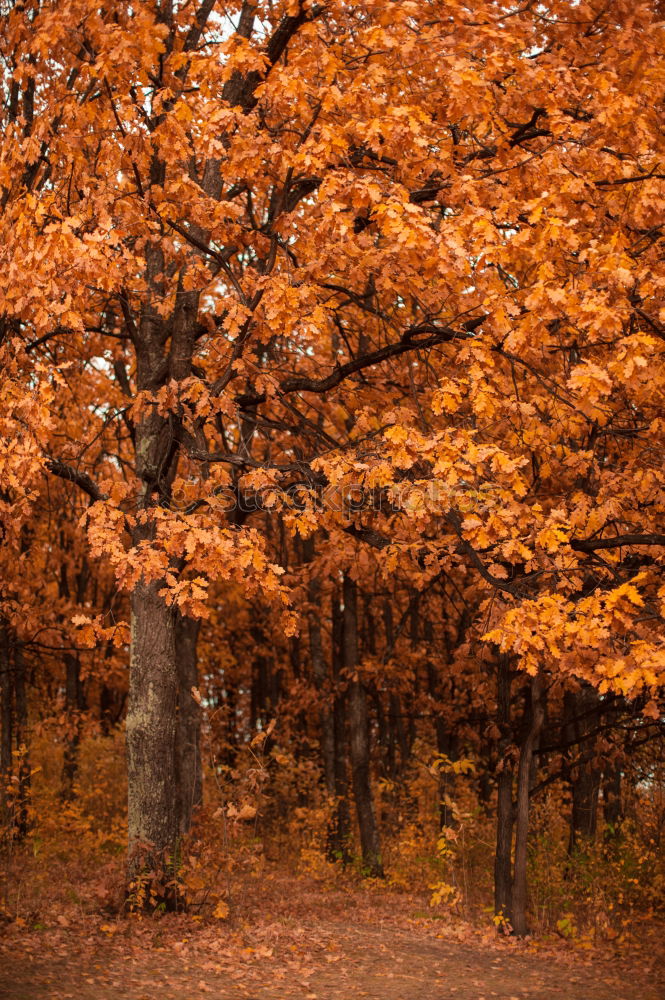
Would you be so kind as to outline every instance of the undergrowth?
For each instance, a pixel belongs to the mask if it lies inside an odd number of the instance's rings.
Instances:
[[[331,885],[366,886],[356,844],[349,865],[334,864],[326,859],[327,834],[334,804],[324,793],[317,764],[311,755],[299,758],[280,748],[267,749],[265,735],[242,748],[232,767],[211,757],[207,763],[206,796],[192,833],[180,844],[176,867],[183,907],[195,920],[227,920],[239,904],[244,879],[275,866]],[[0,919],[31,931],[92,914],[118,918],[130,909],[124,893],[126,822],[123,733],[89,737],[81,743],[74,799],[65,802],[61,795],[62,750],[46,726],[35,736],[31,751],[32,780],[27,833],[23,839],[4,835],[0,884]],[[627,815],[619,829],[599,829],[597,837],[569,855],[566,804],[554,789],[534,803],[531,822],[529,864],[531,928],[539,936],[555,936],[590,947],[604,940],[622,941],[665,912],[665,859],[659,845],[665,810],[657,795],[646,795],[638,803],[639,817]],[[495,823],[493,802],[480,801],[471,763],[450,773],[449,826],[440,828],[441,762],[428,761],[423,747],[401,782],[379,781],[376,806],[383,833],[385,879],[374,883],[377,892],[421,894],[421,916],[436,919],[458,918],[481,925],[492,922],[492,881]]]

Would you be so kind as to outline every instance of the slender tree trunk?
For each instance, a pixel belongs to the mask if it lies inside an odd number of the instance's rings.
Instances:
[[[367,690],[369,694],[376,713],[377,727],[377,738],[380,749],[379,769],[382,776],[387,777],[390,775],[386,765],[389,758],[388,748],[389,744],[389,728],[386,723],[386,717],[380,691],[376,683],[372,683]]]
[[[11,669],[8,630],[4,623],[0,621],[0,801],[2,805],[2,811],[0,815],[0,822],[3,826],[10,823],[12,814],[12,808],[10,799],[7,793],[12,772],[13,726],[13,681]]]
[[[81,726],[81,713],[83,709],[83,694],[80,676],[80,662],[78,654],[67,651],[64,655],[66,675],[65,691],[66,695],[66,710],[67,730],[64,748],[62,794],[64,800],[71,800],[74,796],[74,789],[78,768],[78,756]]]
[[[64,748],[62,780],[62,796],[64,800],[71,800],[74,796],[76,779],[78,768],[78,757],[81,732],[82,714],[85,708],[85,696],[80,674],[80,659],[78,653],[67,650],[64,654],[65,674],[66,730]],[[75,578],[75,599],[79,606],[83,603],[89,578],[89,563],[85,557]],[[63,558],[60,570],[59,593],[62,598],[69,602],[71,595],[67,559]],[[70,548],[63,531],[61,537],[61,544],[64,553]]]
[[[333,714],[330,709],[327,690],[328,674],[324,655],[321,635],[320,616],[314,609],[320,601],[320,580],[313,575],[310,581],[308,597],[312,608],[308,616],[311,664],[314,683],[320,700],[319,719],[319,726],[321,753],[326,790],[330,796],[335,795],[335,742]]]
[[[409,747],[402,715],[402,705],[399,695],[394,691],[390,691],[388,702],[388,725],[387,770],[393,780],[397,778],[399,770],[404,770],[409,756]],[[389,600],[384,600],[383,615],[387,650],[393,651],[395,639],[391,604]],[[399,745],[400,757],[400,766],[398,769],[396,749]]]
[[[198,687],[197,649],[200,621],[176,612],[175,633],[175,646],[178,681],[178,710],[176,730],[176,758],[178,805],[178,826],[181,834],[187,833],[191,826],[193,810],[202,804],[202,770],[200,744],[202,708],[192,695],[192,687]]]
[[[450,742],[445,722],[438,703],[439,699],[438,680],[435,666],[429,661],[427,667],[428,689],[434,720],[437,754],[441,757],[452,759],[450,753]],[[439,771],[439,825],[441,829],[450,826],[453,818],[448,805],[449,793],[446,779],[448,776]]]
[[[512,908],[512,843],[513,821],[513,768],[505,753],[512,742],[511,719],[511,670],[509,657],[501,656],[498,663],[497,674],[497,722],[500,732],[498,749],[497,802],[497,824],[494,872],[495,898],[495,914],[507,920],[511,920]]]
[[[126,692],[118,692],[104,684],[102,684],[99,696],[99,705],[100,727],[103,736],[109,736],[113,727],[117,726],[121,719],[127,698]]]
[[[381,689],[375,680],[367,685],[367,692],[375,709],[379,752],[378,766],[381,777],[386,778],[391,775],[386,766],[388,759],[388,750],[390,730],[387,723]],[[364,596],[363,607],[363,629],[362,636],[363,646],[371,657],[377,657],[377,631],[372,610],[372,598],[369,594]]]
[[[521,749],[518,771],[515,834],[515,856],[512,901],[512,921],[513,932],[518,936],[524,936],[528,933],[527,924],[527,851],[529,816],[530,783],[532,762],[534,751],[537,747],[544,720],[545,708],[542,678],[538,675],[532,679],[530,690],[531,698],[529,727]]]
[[[329,826],[327,842],[327,852],[329,860],[341,860],[345,865],[350,859],[349,845],[350,835],[350,819],[346,754],[345,711],[345,699],[341,684],[341,678],[343,635],[343,620],[338,595],[334,593],[332,603],[332,660],[334,691],[333,717],[334,753],[334,779],[335,809]]]
[[[569,773],[572,793],[572,805],[570,823],[570,833],[568,849],[570,854],[595,838],[598,804],[601,780],[601,769],[594,760],[585,760],[578,764],[573,763]],[[597,728],[600,716],[599,698],[597,692],[588,685],[584,685],[579,691],[569,694],[567,699],[572,718],[569,727],[578,743],[577,751],[582,758],[594,753],[596,741],[594,737],[589,738],[589,734]]]
[[[265,728],[274,709],[276,699],[278,695],[279,682],[271,672],[268,658],[266,654],[267,644],[265,635],[261,625],[255,625],[252,629],[252,636],[256,647],[256,651],[253,657],[250,699],[250,724],[252,731],[260,727]]]
[[[349,677],[349,716],[350,748],[353,788],[360,833],[363,866],[371,877],[383,876],[379,837],[373,805],[370,778],[370,762],[369,729],[366,692],[358,673],[357,601],[356,584],[349,575],[345,572],[343,593],[344,607],[344,665]]]
[[[232,768],[236,765],[238,751],[237,716],[237,703],[235,686],[225,679],[223,692],[219,695],[223,709],[222,716],[225,735],[225,743],[222,748],[223,760],[227,767]]]
[[[16,748],[19,752],[18,765],[17,833],[20,837],[24,837],[27,833],[29,825],[29,808],[31,785],[29,751],[28,712],[26,674],[23,644],[20,640],[15,639],[14,646],[14,667],[16,722]]]
[[[428,659],[427,666],[427,672],[428,692],[434,720],[437,752],[440,757],[447,757],[451,762],[457,760],[457,747],[455,738],[449,731],[444,718],[440,701],[440,694],[439,681],[435,665]],[[439,825],[440,829],[454,826],[455,820],[451,804],[451,800],[454,793],[454,775],[439,770]],[[433,632],[431,622],[425,621],[425,638],[430,647],[433,643]]]
[[[410,697],[410,707],[407,707],[407,744],[409,757],[411,757],[416,737],[416,714],[420,696],[418,667],[419,659],[417,653],[420,640],[420,597],[417,592],[411,595],[410,603],[410,643],[414,652],[413,663],[413,685]]]
[[[597,824],[597,811],[600,787],[601,773],[597,766],[592,762],[587,762],[579,767],[579,773],[573,782],[573,797],[571,821],[571,833],[569,847],[571,853],[583,845],[593,841],[595,837]]]
[[[138,876],[146,876],[154,887],[156,899],[169,906],[174,904],[173,896],[157,879],[163,872],[169,872],[178,841],[178,805],[175,745],[178,675],[176,659],[175,613],[158,594],[164,585],[162,581],[141,581],[131,594],[131,627],[130,694],[126,726],[128,761],[128,801],[129,875],[135,891]],[[139,899],[139,904],[147,904],[149,900]]]
[[[606,826],[605,839],[615,837],[622,818],[622,802],[621,798],[622,772],[620,762],[616,761],[607,766],[603,775],[603,818]]]
[[[486,766],[483,766],[478,776],[478,791],[479,801],[482,805],[485,813],[488,816],[491,811],[492,782],[490,773]],[[480,760],[486,762],[490,760],[491,756],[491,741],[483,741],[480,752]]]
[[[402,701],[397,693],[391,692],[389,699],[389,716],[391,724],[391,750],[393,777],[404,771],[409,758],[409,746],[406,731],[404,724]],[[395,747],[399,745],[399,766],[398,768]]]

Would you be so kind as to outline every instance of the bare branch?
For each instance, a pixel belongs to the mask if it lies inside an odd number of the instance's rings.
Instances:
[[[570,546],[573,550],[588,553],[592,553],[598,550],[614,548],[631,545],[661,546],[665,547],[665,534],[651,533],[649,534],[627,534],[610,537],[593,539],[571,539]]]
[[[107,499],[93,479],[86,473],[67,465],[57,459],[48,458],[45,463],[46,468],[53,474],[60,478],[75,484],[84,492],[88,495],[93,502]]]

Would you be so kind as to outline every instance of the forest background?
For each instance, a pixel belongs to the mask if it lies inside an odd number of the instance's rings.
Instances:
[[[233,879],[276,863],[335,881],[372,879],[387,892],[425,892],[427,914],[594,944],[640,934],[662,915],[665,892],[663,779],[665,347],[663,237],[665,193],[663,4],[623,2],[298,2],[2,0],[0,383],[0,672],[3,878],[0,917],[15,929],[44,927],[72,904],[89,914],[187,912],[204,921],[233,919]]]

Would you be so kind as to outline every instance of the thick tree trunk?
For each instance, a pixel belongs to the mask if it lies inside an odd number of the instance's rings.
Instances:
[[[518,769],[516,817],[515,824],[515,856],[512,901],[512,931],[518,936],[524,936],[528,933],[527,922],[527,858],[530,788],[533,754],[537,747],[544,720],[545,707],[542,677],[538,675],[532,679],[530,690],[531,697],[529,726],[521,749]]]
[[[511,762],[506,758],[506,752],[512,740],[511,721],[511,678],[510,659],[502,656],[499,661],[497,671],[497,722],[500,732],[498,749],[497,802],[497,824],[494,875],[495,894],[494,899],[495,914],[509,921],[512,913],[512,843],[513,821],[513,770]]]
[[[173,908],[178,900],[172,877],[179,837],[179,804],[176,744],[178,689],[178,668],[176,652],[176,609],[168,606],[159,594],[166,581],[142,578],[131,594],[131,638],[129,699],[126,726],[128,761],[128,870],[130,890],[138,906],[166,905]],[[198,294],[177,289],[173,312],[166,323],[157,306],[164,298],[164,261],[161,249],[153,245],[147,249],[145,275],[147,289],[137,330],[132,331],[137,359],[136,391],[156,394],[170,378],[178,382],[190,376],[198,303]],[[154,512],[171,504],[171,490],[178,463],[178,412],[165,416],[154,406],[144,407],[134,429],[136,473],[141,485],[138,502],[140,516],[132,532],[134,546],[151,545],[155,534]],[[150,181],[159,184],[164,182],[164,165],[156,158],[151,162]]]
[[[366,692],[358,674],[357,603],[356,583],[346,572],[343,585],[344,615],[344,665],[349,677],[349,730],[353,788],[360,834],[363,868],[372,877],[383,876],[379,837],[373,805],[370,778],[370,754],[368,717]]]
[[[148,880],[158,901],[170,905],[174,904],[173,893],[164,887],[163,877],[170,874],[179,834],[176,758],[175,747],[178,676],[176,657],[176,615],[158,594],[164,585],[162,581],[141,581],[131,594],[131,627],[130,694],[126,726],[128,761],[128,813],[129,863],[130,889],[136,893],[143,875]],[[137,905],[145,905],[151,902],[138,894]]]
[[[187,833],[191,827],[193,810],[202,805],[202,768],[200,744],[202,708],[192,695],[192,687],[198,687],[197,649],[200,621],[176,612],[175,631],[175,645],[178,681],[178,710],[176,730],[176,759],[178,806],[178,826],[181,834]]]

